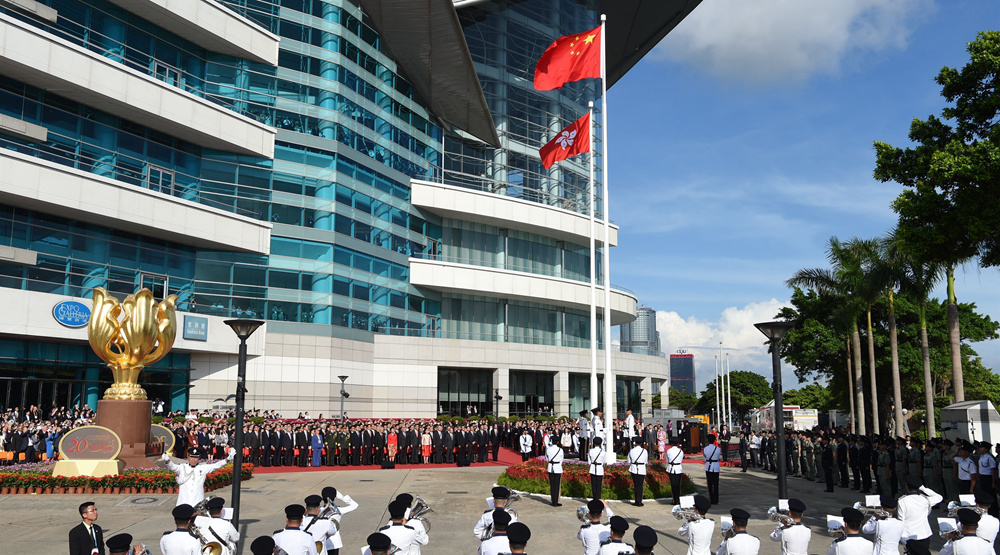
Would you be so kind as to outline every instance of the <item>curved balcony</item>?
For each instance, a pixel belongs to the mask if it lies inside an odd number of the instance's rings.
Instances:
[[[412,285],[448,293],[485,296],[546,304],[579,310],[588,311],[590,306],[590,283],[560,278],[502,269],[498,269],[444,261],[410,258],[410,281]],[[611,325],[619,325],[636,320],[637,299],[635,295],[611,288]],[[603,288],[598,286],[597,307],[603,307]]]
[[[443,217],[522,231],[581,245],[589,245],[589,216],[570,210],[510,196],[490,190],[468,188],[429,181],[411,179],[411,201],[413,205]],[[597,221],[594,226],[595,238],[599,247],[603,245],[603,222]],[[616,246],[618,238],[618,227],[611,224],[609,245]]]

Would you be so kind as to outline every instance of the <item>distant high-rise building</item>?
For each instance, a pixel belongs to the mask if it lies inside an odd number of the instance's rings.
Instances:
[[[651,308],[641,306],[636,309],[636,320],[621,325],[620,333],[621,351],[656,356],[661,356],[659,334],[656,330],[656,311]]]
[[[670,355],[670,387],[680,392],[696,394],[694,355],[681,352]]]

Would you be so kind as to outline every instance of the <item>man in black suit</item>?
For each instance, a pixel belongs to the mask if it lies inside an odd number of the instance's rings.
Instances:
[[[395,460],[396,464],[406,464],[408,460],[408,447],[409,449],[407,434],[407,426],[404,424],[395,432],[397,445],[397,450]]]
[[[455,437],[450,425],[444,430],[443,439],[444,459],[446,464],[450,464],[454,462]]]
[[[382,464],[387,443],[386,434],[381,425],[377,425],[375,429],[373,439],[373,453],[374,457],[373,464],[380,466]]]
[[[435,464],[442,464],[444,461],[444,436],[441,425],[437,425],[431,437],[432,443],[432,457],[431,462]]]
[[[270,467],[272,458],[271,445],[272,441],[270,432],[266,424],[260,434],[261,458],[262,466],[266,467]]]
[[[260,466],[260,444],[261,442],[259,426],[255,425],[247,436],[246,441],[246,446],[249,450],[249,456],[250,462],[256,466]]]
[[[308,467],[309,461],[310,435],[303,426],[295,432],[295,446],[298,450],[298,459],[296,464],[300,467]]]
[[[360,466],[360,455],[363,443],[360,430],[356,426],[352,426],[350,433],[350,461],[352,466]]]
[[[492,459],[495,463],[498,459],[498,454],[501,442],[501,434],[497,424],[493,424],[490,428],[489,436]]]
[[[409,464],[418,464],[422,461],[420,437],[415,425],[407,431],[407,443],[410,450],[409,453]]]
[[[69,555],[91,555],[96,548],[98,555],[106,555],[105,546],[103,538],[103,532],[100,526],[95,524],[98,514],[95,503],[90,500],[79,505],[79,511],[83,521],[78,525],[71,529],[69,533]]]
[[[373,464],[374,458],[373,454],[374,442],[374,434],[370,424],[362,430],[362,444],[363,448],[362,457],[362,464],[366,466]]]
[[[280,447],[283,452],[283,466],[294,466],[294,439],[292,434],[290,425],[286,425],[282,431],[280,437]]]

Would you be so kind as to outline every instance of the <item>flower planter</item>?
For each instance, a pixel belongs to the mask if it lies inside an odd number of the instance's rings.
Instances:
[[[121,488],[119,487],[114,487],[112,488],[111,489],[111,493],[116,495],[121,493]]]
[[[162,494],[163,492],[162,488],[155,488],[155,494]]]
[[[5,495],[10,494],[10,492],[11,488],[7,487],[4,487],[0,488],[0,494]]]
[[[25,494],[26,492],[26,488],[22,487],[18,487],[20,488],[17,488],[17,494]]]
[[[58,494],[63,494],[66,492],[66,488],[60,487],[58,487],[53,489],[53,493]]]
[[[146,494],[147,492],[147,488],[145,487],[140,487],[138,493],[141,494]]]

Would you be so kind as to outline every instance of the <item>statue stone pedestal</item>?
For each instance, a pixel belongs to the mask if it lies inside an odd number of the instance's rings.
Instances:
[[[151,419],[152,401],[146,400],[100,400],[97,404],[97,413],[96,424],[110,429],[116,432],[122,441],[122,450],[117,459],[125,462],[125,466],[132,467],[147,468],[153,465],[146,457],[146,446],[149,441],[151,426]]]

